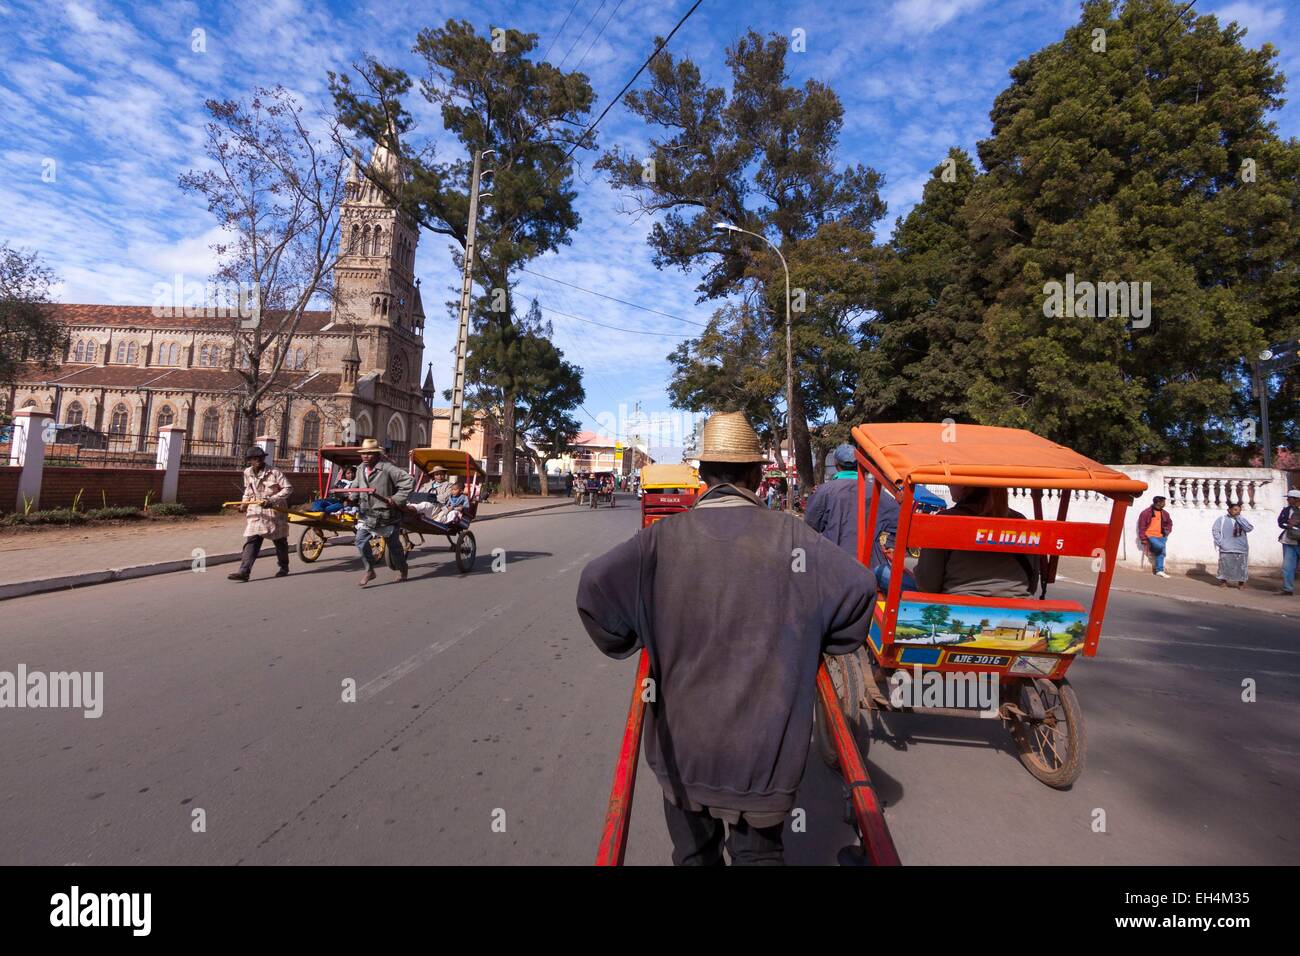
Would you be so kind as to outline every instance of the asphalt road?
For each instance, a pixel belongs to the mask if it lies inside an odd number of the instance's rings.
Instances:
[[[246,586],[227,582],[224,566],[13,600],[0,605],[0,669],[104,671],[104,716],[86,720],[79,711],[0,709],[0,863],[334,863],[587,864],[595,853],[635,661],[610,662],[595,651],[576,620],[574,594],[582,565],[638,527],[636,500],[621,495],[616,509],[561,508],[480,523],[476,570],[462,577],[441,542],[414,552],[410,582],[355,587],[360,565],[349,548],[329,548],[320,562],[275,581],[273,561],[263,558]],[[1050,791],[1022,770],[998,722],[900,715],[875,728],[866,754],[904,863],[1298,863],[1300,833],[1300,639],[1294,619],[1115,594],[1099,658],[1077,662],[1071,673],[1087,718],[1089,765],[1072,791]],[[807,829],[786,836],[790,862],[830,863],[852,834],[842,821],[840,781],[812,755],[799,798]],[[628,850],[629,864],[665,863],[670,853],[656,785],[643,765]],[[1256,680],[1258,702],[1241,702],[1242,679]],[[342,701],[347,680],[356,682],[356,702]],[[1105,832],[1094,832],[1097,809],[1105,812]],[[1076,598],[1079,590],[1063,585],[1053,595]],[[505,570],[492,571],[496,548]]]

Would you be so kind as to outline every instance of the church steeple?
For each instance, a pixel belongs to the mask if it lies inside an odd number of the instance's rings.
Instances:
[[[428,363],[426,374],[421,390],[426,406],[432,407],[435,389],[432,374],[432,363]]]
[[[356,328],[352,325],[349,351],[342,361],[342,378],[341,383],[344,388],[354,388],[358,380],[358,375],[361,359],[356,336]]]

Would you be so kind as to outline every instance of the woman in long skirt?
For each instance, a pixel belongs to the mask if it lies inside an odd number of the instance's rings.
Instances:
[[[1247,536],[1254,526],[1241,515],[1241,504],[1234,502],[1229,504],[1227,514],[1218,518],[1211,529],[1219,557],[1216,575],[1221,585],[1241,589],[1248,578],[1249,545]]]

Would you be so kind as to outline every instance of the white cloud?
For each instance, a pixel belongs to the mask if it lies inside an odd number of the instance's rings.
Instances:
[[[897,25],[908,32],[929,33],[942,27],[961,14],[968,12],[982,4],[983,0],[897,0],[891,11]]]
[[[1259,3],[1243,2],[1233,2],[1213,11],[1223,26],[1231,21],[1235,21],[1247,29],[1250,39],[1256,42],[1263,42],[1260,34],[1272,31],[1281,25],[1285,19],[1284,10],[1280,7],[1270,7]]]

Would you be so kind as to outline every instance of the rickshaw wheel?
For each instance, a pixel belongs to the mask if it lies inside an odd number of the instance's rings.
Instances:
[[[317,528],[308,525],[302,532],[298,546],[298,552],[301,559],[307,563],[315,562],[321,555],[326,545],[325,535]]]
[[[476,557],[476,541],[472,532],[466,531],[461,533],[457,536],[455,558],[458,569],[463,573],[468,572],[473,568]]]
[[[850,731],[861,746],[860,725],[861,703],[866,693],[865,681],[860,668],[860,664],[856,653],[848,655],[824,655],[824,660],[843,714]],[[819,754],[830,769],[839,771],[839,762],[834,743],[819,697],[814,712],[814,738]]]
[[[404,530],[400,532],[400,538],[404,552],[409,554],[413,550],[415,546],[409,534]]]
[[[1062,679],[1059,684],[1043,681],[1037,683],[1046,713],[1045,720],[1014,719],[1010,729],[1022,764],[1036,779],[1053,788],[1064,789],[1072,785],[1084,771],[1086,756],[1086,733],[1081,709],[1075,692],[1066,679]],[[1028,713],[1027,692],[1029,682],[1023,680],[1018,686],[1016,703]],[[1048,694],[1049,685],[1054,692]]]

